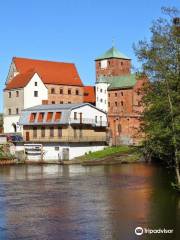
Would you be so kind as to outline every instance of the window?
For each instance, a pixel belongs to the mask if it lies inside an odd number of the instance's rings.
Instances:
[[[79,137],[82,138],[83,136],[83,132],[81,127],[79,130]]]
[[[73,131],[74,131],[74,138],[77,138],[77,129],[75,127]]]
[[[115,105],[117,108],[117,101],[115,101]]]
[[[31,113],[30,118],[30,122],[34,122],[37,114],[35,113]]]
[[[70,100],[69,102],[68,100],[68,104],[71,104]]]
[[[60,92],[60,94],[63,94],[63,89],[61,87]]]
[[[38,97],[38,91],[34,91],[34,97]]]
[[[9,98],[11,98],[11,92],[7,93],[9,94]]]
[[[108,95],[110,98],[110,93]]]
[[[121,96],[123,96],[123,92],[121,92]]]
[[[55,89],[53,88],[51,88],[51,94],[55,94]]]
[[[8,114],[11,115],[11,109],[8,109]]]
[[[20,109],[16,108],[16,114],[19,114],[19,110]]]
[[[123,62],[121,62],[121,66],[123,66]]]
[[[44,112],[40,112],[38,116],[38,122],[43,122],[43,120],[45,113]]]
[[[107,60],[102,60],[101,63],[101,68],[107,68]]]
[[[74,112],[74,120],[77,120],[77,112]]]
[[[60,104],[63,104],[63,101],[60,101]]]
[[[60,127],[58,127],[58,137],[62,137],[62,128]]]
[[[97,116],[95,116],[95,123],[97,123]]]
[[[71,89],[68,89],[68,95],[71,95]]]
[[[45,127],[42,127],[41,130],[41,137],[44,138],[45,136]]]
[[[101,88],[100,90],[101,94],[103,90]]]
[[[115,97],[117,97],[117,93],[115,93]]]
[[[33,138],[37,138],[37,127],[33,127]]]
[[[118,133],[120,134],[122,130],[121,125],[122,124],[118,124]]]
[[[56,112],[55,115],[55,120],[56,122],[60,120],[61,118],[61,112]]]
[[[34,86],[37,86],[37,82],[34,82]]]
[[[19,91],[16,91],[16,97],[19,97]]]
[[[108,63],[109,67],[111,64],[111,62],[109,60]]]
[[[55,101],[52,101],[52,104],[55,104]]]
[[[59,151],[59,147],[57,146],[55,146],[54,149],[55,151]]]
[[[50,127],[50,137],[54,137],[54,127]]]
[[[103,99],[100,99],[100,102],[103,102]]]
[[[108,102],[108,107],[110,107],[110,102]]]
[[[79,90],[76,90],[76,95],[79,95]]]
[[[123,101],[121,101],[121,106],[123,106]]]
[[[53,112],[48,112],[47,115],[47,119],[46,120],[47,122],[51,122],[53,117]]]

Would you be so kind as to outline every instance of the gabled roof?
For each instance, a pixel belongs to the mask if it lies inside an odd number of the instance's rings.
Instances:
[[[25,87],[32,78],[34,76],[35,72],[33,69],[31,70],[30,70],[24,73],[16,75],[6,86],[5,90],[15,89],[16,88],[21,88]]]
[[[95,94],[95,87],[93,86],[84,86],[84,102],[87,103],[95,103],[96,99]]]
[[[105,59],[114,58],[125,59],[130,60],[130,58],[119,52],[119,50],[114,47],[111,48],[103,54],[95,59],[96,60],[101,60]]]
[[[129,74],[131,75],[117,76],[101,76],[98,78],[96,82],[99,83],[105,83],[109,84],[108,90],[119,89],[131,88],[132,87],[136,84],[136,74]]]
[[[15,57],[12,60],[16,68],[19,73],[24,75],[32,69],[36,72],[37,72],[44,84],[53,84],[62,85],[79,86],[83,86],[82,82],[75,66],[73,63],[55,62],[43,60],[39,60],[23,58]],[[6,88],[10,89],[9,82]],[[12,85],[16,88],[18,86],[14,85]]]

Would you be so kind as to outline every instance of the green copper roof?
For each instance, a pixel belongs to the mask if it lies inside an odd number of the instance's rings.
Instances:
[[[136,82],[136,75],[134,74],[130,74],[132,75],[116,76],[108,76],[110,77],[105,76],[101,76],[97,79],[97,83],[109,83],[109,85],[108,90],[119,89],[130,88],[134,86]]]
[[[112,58],[117,58],[130,60],[130,58],[121,53],[114,47],[111,48],[106,52],[94,60],[100,60]]]

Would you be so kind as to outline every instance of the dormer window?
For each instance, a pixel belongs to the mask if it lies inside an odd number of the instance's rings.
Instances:
[[[47,115],[47,119],[46,120],[47,122],[51,122],[52,121],[53,113],[54,112],[48,112]]]
[[[45,116],[44,112],[40,112],[38,116],[38,122],[43,122],[44,114]]]
[[[59,121],[61,118],[61,112],[56,112],[55,115],[55,122]]]
[[[30,122],[34,122],[36,117],[37,113],[31,113],[30,118]]]
[[[101,63],[101,68],[103,69],[107,68],[107,60],[102,60]]]

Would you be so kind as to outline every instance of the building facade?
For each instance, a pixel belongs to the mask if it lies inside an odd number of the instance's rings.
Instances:
[[[89,152],[90,151],[95,151],[103,149],[107,143],[107,136],[106,132],[107,122],[107,117],[106,113],[87,103],[80,104],[69,104],[41,105],[23,110],[20,120],[20,123],[23,127],[23,137],[26,144],[25,146],[30,146],[34,144],[40,144],[42,151],[37,154],[31,154],[31,151],[27,156],[27,160],[41,160],[43,152],[43,160],[50,160],[71,159],[79,156]]]
[[[100,109],[104,110],[108,113],[109,133],[112,139],[112,145],[127,144],[137,144],[141,141],[142,137],[142,133],[139,132],[141,119],[141,114],[143,110],[141,103],[142,93],[141,95],[141,90],[143,86],[147,81],[147,77],[140,77],[135,74],[131,74],[131,59],[118,51],[116,48],[113,47],[106,52],[95,60],[96,64],[96,106]]]
[[[42,102],[48,104],[83,103],[84,101],[85,89],[76,68],[74,64],[71,63],[55,62],[14,57],[12,60],[6,82],[6,85],[4,91],[4,132],[7,133],[21,132],[21,128],[18,123],[19,123],[20,114],[23,109],[41,104]],[[92,103],[92,97],[88,99]]]

